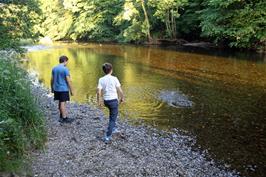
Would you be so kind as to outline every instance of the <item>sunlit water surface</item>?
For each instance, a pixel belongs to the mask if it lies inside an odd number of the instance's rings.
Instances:
[[[194,52],[183,50],[178,51],[166,48],[103,44],[59,44],[43,50],[30,51],[27,55],[29,62],[25,63],[26,68],[39,72],[39,79],[49,88],[52,67],[58,64],[58,56],[67,55],[70,60],[68,64],[76,94],[72,99],[79,102],[95,105],[95,92],[98,79],[103,76],[101,67],[104,62],[111,62],[114,67],[114,75],[119,78],[126,96],[126,104],[121,106],[121,117],[125,117],[136,121],[141,120],[162,129],[177,128],[196,135],[198,144],[202,149],[207,150],[213,157],[222,162],[248,176],[263,176],[266,171],[266,134],[265,130],[266,120],[266,65],[265,58],[255,55],[240,54],[231,56],[225,53],[226,57],[209,54],[198,54]]]

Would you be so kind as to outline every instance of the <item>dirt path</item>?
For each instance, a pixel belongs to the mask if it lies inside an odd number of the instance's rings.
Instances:
[[[216,176],[227,177],[236,175],[222,167],[218,168],[214,161],[206,159],[204,153],[193,151],[190,147],[196,142],[193,138],[183,135],[179,132],[171,133],[167,133],[143,126],[131,126],[125,122],[120,122],[119,127],[123,133],[115,135],[111,144],[106,144],[101,141],[107,123],[107,119],[101,120],[99,117],[99,111],[86,105],[68,104],[70,111],[70,116],[76,120],[71,124],[62,124],[58,122],[58,112],[56,108],[56,104],[51,97],[48,97],[47,92],[42,87],[38,86],[33,89],[35,94],[39,99],[40,105],[47,119],[48,139],[45,151],[38,151],[33,153],[34,160],[32,166],[33,175],[36,177],[68,177],[103,176],[182,176]]]

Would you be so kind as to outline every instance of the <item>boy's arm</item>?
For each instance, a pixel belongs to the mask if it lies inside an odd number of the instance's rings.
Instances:
[[[51,88],[51,92],[54,93],[53,84],[53,75],[51,78],[50,84]]]
[[[102,106],[102,99],[101,101],[102,95],[102,90],[98,88],[97,89],[97,104],[98,106]]]
[[[124,99],[124,95],[121,87],[119,87],[121,86],[117,87],[117,90],[119,95],[119,99],[122,104],[125,100]]]
[[[73,96],[74,95],[73,92],[72,82],[70,76],[66,76],[66,79],[70,90],[70,94]]]
[[[51,92],[54,93],[53,83],[54,81],[54,77],[53,79],[54,74],[54,70],[52,70],[51,74],[51,78],[50,82]]]

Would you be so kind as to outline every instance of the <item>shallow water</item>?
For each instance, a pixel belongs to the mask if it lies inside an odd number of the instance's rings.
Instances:
[[[241,172],[242,175],[253,176],[263,176],[266,169],[266,134],[265,130],[266,120],[266,59],[262,56],[240,53],[230,54],[221,52],[217,54],[209,51],[196,51],[184,49],[173,50],[168,48],[144,47],[125,45],[99,44],[59,44],[52,47],[41,48],[45,50],[33,50],[27,54],[29,61],[24,65],[30,70],[36,70],[39,74],[39,78],[48,88],[50,80],[52,67],[57,65],[59,56],[64,54],[70,58],[69,67],[76,94],[72,100],[95,105],[95,92],[98,78],[102,76],[101,65],[105,62],[111,62],[114,67],[114,75],[119,78],[126,96],[126,104],[121,106],[121,116],[137,120],[141,119],[148,123],[163,129],[178,128],[197,136],[197,144],[203,149],[207,150],[216,159]]]

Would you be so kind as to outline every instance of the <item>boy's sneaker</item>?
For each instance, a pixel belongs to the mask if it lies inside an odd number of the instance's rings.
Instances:
[[[71,123],[75,120],[74,119],[66,117],[67,118],[62,118],[61,120],[63,121],[60,123]]]
[[[105,136],[103,139],[103,141],[107,144],[108,142],[109,144],[111,140],[111,136]]]
[[[58,120],[61,124],[63,122],[63,118],[61,113],[60,112],[60,116]]]
[[[63,118],[60,117],[58,121],[61,123],[63,123]]]
[[[114,128],[112,132],[113,134],[117,134],[121,132],[120,131],[118,128]]]

